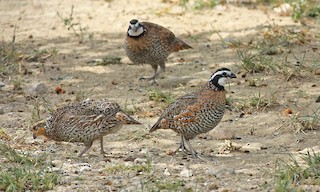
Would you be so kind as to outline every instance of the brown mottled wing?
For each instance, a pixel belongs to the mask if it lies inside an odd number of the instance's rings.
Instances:
[[[79,104],[79,108],[85,108],[81,110],[76,114],[91,115],[102,115],[105,117],[103,118],[115,117],[116,113],[120,111],[120,107],[117,103],[108,101],[106,100],[99,100],[95,101],[91,100],[84,100]]]
[[[150,130],[150,132],[152,132],[158,129],[167,129],[174,128],[175,126],[175,121],[179,118],[183,119],[183,121],[193,121],[192,118],[196,118],[188,114],[190,106],[194,105],[197,101],[198,96],[199,92],[194,92],[196,93],[190,93],[183,96],[179,98],[172,103],[165,109],[163,113],[158,120],[153,126]]]
[[[116,113],[120,110],[120,106],[116,103],[111,102],[104,100],[92,101],[94,100],[84,100],[84,101],[59,108],[52,113],[50,121],[51,121],[51,127],[70,126],[72,127],[76,125],[83,125],[78,127],[84,127],[87,125],[97,124],[102,119],[110,119],[115,117]]]
[[[147,31],[145,32],[147,33],[149,37],[159,37],[159,39],[161,39],[162,46],[167,47],[165,46],[171,45],[174,41],[176,37],[175,37],[174,33],[164,27],[161,26],[153,23],[147,22],[142,22],[142,25],[144,25]]]
[[[175,37],[174,33],[169,30],[166,28],[156,24],[147,22],[143,22],[142,24],[146,27],[147,32],[147,34],[148,32],[150,37],[154,36],[158,37],[157,36],[162,40],[158,42],[164,47],[167,47],[167,50],[171,52],[177,52],[184,49],[188,49],[193,48],[181,40]]]

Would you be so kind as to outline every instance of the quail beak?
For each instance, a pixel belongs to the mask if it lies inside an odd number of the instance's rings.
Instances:
[[[235,74],[231,73],[230,78],[237,78]]]
[[[37,137],[37,135],[35,131],[33,134],[33,139],[36,139]]]

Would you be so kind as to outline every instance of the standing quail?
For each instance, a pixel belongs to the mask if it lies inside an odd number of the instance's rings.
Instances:
[[[141,77],[140,79],[152,80],[152,84],[156,84],[155,80],[159,75],[160,73],[165,71],[165,62],[170,53],[179,51],[184,49],[188,49],[193,48],[181,40],[175,37],[174,33],[167,29],[159,25],[153,23],[147,22],[140,22],[136,19],[130,20],[129,26],[125,40],[125,47],[126,53],[130,60],[135,63],[142,64],[150,64],[154,70],[154,75],[150,77]],[[160,66],[160,70],[158,72],[158,66]]]
[[[117,132],[121,128],[123,124],[140,124],[140,123],[121,110],[119,105],[116,103],[103,100],[98,100],[96,101],[87,99],[81,102],[68,105],[60,108],[53,112],[49,118],[47,118],[46,122],[40,122],[33,126],[32,130],[34,139],[41,135],[56,141],[77,142],[84,143],[85,147],[80,153],[79,158],[92,146],[94,140],[99,138],[102,154],[104,153],[103,144],[103,136],[108,134]]]
[[[149,131],[152,132],[158,129],[171,129],[181,135],[181,141],[179,149],[187,151],[184,143],[186,142],[190,150],[193,157],[199,157],[196,152],[192,147],[189,141],[199,134],[208,132],[214,128],[221,120],[225,111],[226,99],[226,95],[224,87],[225,81],[229,78],[237,78],[228,68],[222,68],[213,73],[204,88],[196,92],[187,94],[177,99],[166,108],[158,120]]]

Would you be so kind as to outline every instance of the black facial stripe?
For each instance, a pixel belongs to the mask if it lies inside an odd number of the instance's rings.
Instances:
[[[220,81],[218,80],[224,76],[220,75],[216,75],[210,82],[219,90],[224,90],[224,87],[220,85],[219,85],[218,81]]]

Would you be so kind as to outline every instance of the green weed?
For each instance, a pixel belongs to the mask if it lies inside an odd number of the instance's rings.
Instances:
[[[315,153],[311,154],[309,152],[305,155],[301,157],[305,165],[300,165],[294,157],[290,155],[290,162],[288,163],[282,160],[277,160],[275,170],[275,190],[280,192],[291,191],[305,191],[299,186],[304,185],[320,185],[320,155]]]
[[[264,32],[256,38],[251,40],[246,46],[242,46],[237,49],[238,67],[250,73],[269,72],[277,73],[285,76],[288,81],[295,76],[301,76],[301,72],[303,69],[312,70],[311,66],[306,66],[305,60],[306,54],[305,51],[301,58],[296,56],[291,50],[292,46],[297,44],[299,45],[305,43],[308,35],[308,31],[290,29],[285,27],[272,24],[270,24]],[[296,59],[293,63],[289,58]],[[273,55],[279,55],[276,57]]]
[[[13,80],[13,90],[16,91],[21,91],[23,88],[23,79],[21,78],[15,78],[17,79]]]
[[[319,109],[315,111],[312,114],[302,115],[300,113],[294,114],[291,115],[288,120],[284,121],[284,125],[283,123],[282,127],[289,127],[293,129],[295,133],[299,132],[303,132],[307,130],[315,130],[319,129],[320,125],[320,116],[319,114],[320,110]]]
[[[237,49],[237,55],[239,62],[238,64],[240,68],[245,70],[248,72],[253,73],[257,73],[265,71],[268,69],[274,68],[271,66],[275,63],[272,63],[272,59],[270,58],[264,57],[253,49]]]
[[[143,172],[148,174],[151,173],[152,167],[151,163],[151,159],[149,158],[147,158],[147,160],[145,164],[135,164],[131,165],[117,164],[106,168],[105,171],[111,173],[116,174],[114,173],[121,172],[119,173],[128,172],[132,172],[139,173]]]
[[[84,100],[88,98],[90,98],[90,96],[93,96],[94,89],[92,87],[92,89],[88,91],[84,90],[77,89],[80,90],[76,92],[75,95],[75,101],[79,101],[79,102]]]
[[[152,90],[148,90],[148,93],[147,91],[148,96],[151,101],[162,102],[168,104],[172,103],[174,100],[174,99],[170,94],[160,91],[162,90],[156,89],[150,89]]]
[[[273,99],[273,96],[269,97],[263,96],[259,93],[256,95],[254,94],[249,100],[249,104],[250,106],[255,108],[258,109],[264,109],[271,106],[271,105],[275,105],[273,104],[277,103],[274,97]]]
[[[125,139],[128,140],[132,140],[136,142],[139,142],[144,140],[149,139],[151,138],[149,133],[145,131],[141,130],[135,130],[137,131],[133,131],[132,134],[128,134]]]
[[[18,51],[17,50],[15,42],[15,36],[16,26],[14,29],[12,40],[10,43],[5,43],[3,40],[0,48],[0,75],[3,76],[9,75],[13,73],[18,72],[19,67],[20,55]]]
[[[124,111],[131,115],[132,115],[136,112],[140,110],[136,107],[135,102],[137,102],[133,99],[131,100],[131,104],[129,104],[129,102],[126,98],[123,110]],[[131,106],[133,107],[128,107]]]
[[[193,1],[185,0],[180,0],[178,3],[179,5],[184,7],[188,9],[196,10],[200,10],[205,8],[209,8],[211,9],[218,4],[219,4],[220,1],[218,0],[197,0]]]
[[[141,182],[142,190],[143,191],[148,191],[153,192],[160,191],[187,191],[182,188],[185,186],[185,181],[183,180],[174,180],[160,179],[156,179],[158,180],[154,180]],[[189,192],[193,191],[191,190],[186,190]]]
[[[320,2],[316,0],[287,0],[288,3],[292,6],[292,10],[291,17],[295,20],[300,20],[305,17],[310,17],[315,18],[319,16],[320,14]]]
[[[80,44],[84,43],[86,38],[88,38],[93,45],[93,33],[88,32],[89,28],[87,27],[83,27],[80,22],[81,21],[75,21],[75,19],[73,15],[74,7],[73,5],[72,5],[70,13],[68,17],[62,17],[58,11],[57,14],[58,16],[69,31],[70,29],[78,39]]]
[[[279,104],[276,99],[274,95],[275,94],[265,95],[261,95],[259,92],[258,94],[254,94],[250,97],[247,99],[241,99],[233,98],[231,97],[227,98],[227,105],[231,110],[238,111],[244,111],[261,110],[265,110],[268,108],[277,106]]]
[[[45,155],[34,157],[28,155],[20,154],[10,147],[0,142],[0,157],[6,160],[9,163],[1,163],[0,176],[0,191],[43,191],[52,189],[58,184],[59,180],[57,173],[50,173],[48,169],[49,164],[46,162],[47,156]]]

